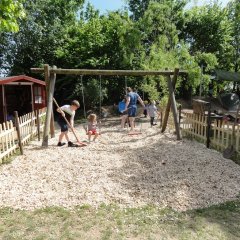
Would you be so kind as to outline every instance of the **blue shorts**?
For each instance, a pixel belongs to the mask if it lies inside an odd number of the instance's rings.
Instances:
[[[58,119],[58,123],[61,129],[61,132],[67,132],[68,130],[68,126],[66,122],[59,120]]]
[[[135,106],[130,106],[128,110],[128,116],[131,117],[135,117],[137,112],[137,107]]]

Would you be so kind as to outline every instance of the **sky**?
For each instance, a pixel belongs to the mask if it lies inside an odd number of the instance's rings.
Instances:
[[[103,14],[107,12],[109,10],[115,10],[123,8],[125,5],[126,7],[125,0],[86,0],[87,3],[87,1],[89,2],[97,9],[99,9],[101,14]],[[201,1],[202,0],[196,1],[192,0],[192,1],[189,5],[189,7],[193,6],[195,1],[196,3],[197,1],[198,5],[202,5],[202,4],[211,2],[211,0],[207,0]],[[231,0],[221,0],[223,6],[224,6]]]

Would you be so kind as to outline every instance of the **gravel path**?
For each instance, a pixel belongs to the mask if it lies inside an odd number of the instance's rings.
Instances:
[[[34,141],[25,148],[25,155],[17,157],[11,164],[0,166],[0,207],[11,207],[19,209],[34,209],[49,206],[63,206],[69,208],[79,205],[88,204],[96,206],[102,203],[108,204],[117,203],[123,206],[141,206],[147,204],[156,204],[162,207],[171,207],[177,210],[200,208],[238,198],[240,191],[240,166],[229,160],[223,158],[217,151],[206,149],[204,145],[186,140],[178,141],[170,134],[162,135],[157,128],[146,128],[141,135],[129,136],[124,132],[119,132],[113,127],[105,127],[101,138],[98,143],[92,143],[84,148],[55,147],[58,138],[50,140],[50,147],[42,150],[40,142]],[[78,131],[84,136],[83,130],[79,126]]]

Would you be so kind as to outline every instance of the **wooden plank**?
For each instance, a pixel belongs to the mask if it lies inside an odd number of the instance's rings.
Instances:
[[[9,134],[7,134],[6,137],[6,147],[7,153],[8,151],[7,157],[9,157],[9,151],[8,153],[9,146],[9,142],[10,138],[9,140]],[[9,122],[6,122],[6,130],[9,130]]]
[[[45,64],[44,67],[44,72],[46,87],[46,96],[48,100],[49,87],[50,83],[50,77],[51,75],[50,70],[50,66],[47,64]],[[54,138],[55,136],[55,132],[54,117],[53,108],[52,110],[50,124],[50,128],[51,138]],[[53,69],[56,69],[56,67],[55,65]]]
[[[168,100],[164,115],[163,123],[162,124],[162,129],[161,131],[162,133],[165,132],[167,125],[168,120],[171,107],[171,99],[170,94]],[[179,69],[176,68],[174,72],[174,76],[172,82],[172,86],[174,91],[175,90],[175,86],[177,81],[177,78],[179,74]]]
[[[239,129],[239,125],[237,123],[235,130],[236,128],[236,133],[235,131],[236,137],[236,144],[235,148],[238,153],[239,138],[238,140]]]
[[[3,150],[3,137],[2,139],[1,135],[3,131],[2,128],[2,124],[0,124],[0,144],[1,142],[0,154],[2,154]],[[2,162],[2,157],[0,157],[0,162],[2,165],[3,160]]]
[[[208,106],[208,110],[207,121],[207,127],[206,131],[207,129],[206,133],[207,131],[206,135],[207,133],[206,147],[209,148],[210,148],[210,143],[211,139],[210,141],[211,126],[211,105],[209,102]]]
[[[6,150],[0,154],[0,159],[6,159],[6,158],[10,153],[15,151],[17,147],[17,145],[15,145],[13,146],[7,150]]]
[[[20,151],[22,155],[24,154],[22,142],[20,128],[19,123],[18,112],[16,111],[14,111],[15,123],[17,132],[18,140],[18,146],[19,144]]]
[[[177,140],[181,140],[182,139],[181,135],[180,128],[178,120],[177,108],[176,103],[174,89],[172,83],[171,78],[170,76],[166,77],[168,78],[168,83],[169,93],[171,101],[171,107],[173,115],[175,128],[177,137]]]
[[[29,116],[24,116],[24,120],[22,122],[19,126],[22,127],[29,126],[30,123],[30,127],[32,122],[33,122],[33,118],[32,120],[31,116],[29,120]]]
[[[10,130],[5,130],[1,132],[0,133],[0,138],[2,138],[9,134],[10,134],[15,131],[13,130],[15,129],[8,129]]]
[[[31,133],[28,134],[23,137],[22,138],[22,144],[24,145],[32,139],[30,138],[34,135]],[[35,131],[32,133],[36,134],[38,132]]]
[[[6,134],[2,139],[3,152],[7,151],[6,150]],[[3,125],[3,131],[6,131],[6,127],[5,122],[1,125]],[[5,160],[5,156],[4,154],[3,161]]]
[[[33,88],[33,83],[31,86],[31,92],[32,106],[32,111],[34,111],[34,103],[35,99],[34,101]]]
[[[39,111],[40,113],[39,109],[36,111],[36,115],[37,119],[36,117],[37,131],[38,141],[40,141],[40,122]]]
[[[45,120],[44,131],[42,145],[43,146],[47,147],[48,145],[49,134],[50,126],[51,117],[53,106],[53,100],[56,77],[56,74],[51,74],[50,77],[49,87],[48,91],[47,108],[46,118]],[[56,68],[54,65],[54,69]]]
[[[56,69],[51,68],[50,71],[51,74],[76,75],[92,75],[111,76],[146,76],[150,75],[154,76],[158,76],[162,75],[163,76],[167,76],[174,75],[174,71],[166,70],[107,70],[87,69],[66,69],[54,68]],[[31,68],[31,71],[35,73],[46,73],[44,69],[45,68]],[[188,71],[182,70],[180,72],[179,70],[179,75],[186,75]]]
[[[54,138],[55,136],[55,129],[54,118],[54,114],[52,109],[51,117],[50,126],[50,130],[51,138]]]

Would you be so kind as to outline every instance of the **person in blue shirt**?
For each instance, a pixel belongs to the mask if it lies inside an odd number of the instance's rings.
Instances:
[[[127,99],[125,109],[128,113],[129,121],[131,129],[132,132],[134,129],[134,123],[137,112],[137,102],[138,100],[143,107],[143,108],[145,107],[144,103],[140,96],[129,87],[127,87]]]

